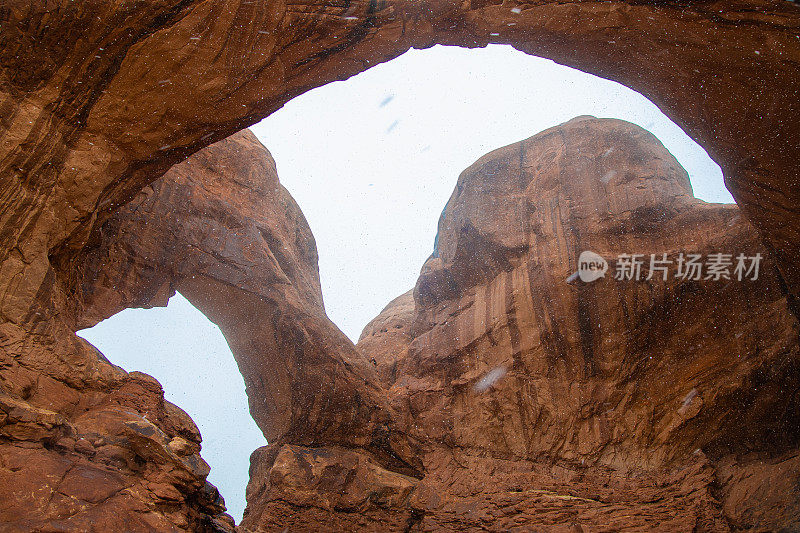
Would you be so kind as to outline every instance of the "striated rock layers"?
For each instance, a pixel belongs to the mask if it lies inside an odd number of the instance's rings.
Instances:
[[[775,262],[735,205],[708,204],[694,198],[686,172],[653,135],[627,122],[580,117],[521,142],[490,152],[463,172],[440,220],[435,252],[425,264],[414,290],[394,300],[364,331],[357,347],[378,371],[399,430],[417,444],[423,467],[418,475],[401,475],[350,449],[273,444],[253,454],[247,512],[241,527],[244,531],[403,531],[664,531],[793,530],[800,525],[798,431],[800,408],[798,326],[776,272]],[[647,263],[639,280],[614,280],[619,253],[677,257],[679,253],[763,255],[758,279],[677,279],[676,264],[647,280]],[[607,277],[590,283],[568,282],[582,250],[591,250],[610,260]]]
[[[167,401],[154,378],[115,367],[73,333],[127,307],[162,305],[178,289],[222,328],[245,379],[251,412],[271,444],[253,453],[247,510],[239,531],[535,530],[540,531],[792,529],[800,522],[797,496],[798,328],[773,259],[735,206],[706,204],[693,198],[685,171],[652,135],[626,122],[583,117],[487,155],[463,173],[440,222],[434,255],[426,262],[415,290],[396,299],[366,328],[357,348],[325,317],[313,238],[300,210],[280,184],[270,155],[247,130],[213,145],[171,169],[101,224],[77,256],[50,258],[58,275],[49,282],[56,301],[35,308],[24,323],[2,325],[0,388],[0,531],[230,531],[233,526],[215,489],[204,481],[209,469],[199,456],[200,436],[189,417]],[[739,253],[764,255],[758,280],[613,280],[614,260],[606,278],[590,283],[567,283],[581,251],[589,249],[610,259],[620,254]]]
[[[396,0],[361,2],[265,2],[249,0],[152,0],[142,2],[0,0],[0,319],[28,328],[31,316],[61,313],[55,280],[66,273],[59,269],[77,257],[106,219],[147,185],[189,155],[263,118],[297,95],[328,82],[346,78],[409,50],[439,44],[475,47],[497,42],[623,83],[650,98],[708,151],[723,169],[729,188],[774,255],[790,293],[800,296],[800,227],[797,223],[800,201],[800,97],[800,5],[783,0],[689,1],[614,0],[609,2]]]
[[[0,1],[0,525],[9,531],[230,529],[214,490],[205,483],[197,430],[183,412],[163,400],[159,386],[145,375],[123,373],[73,332],[129,305],[157,305],[179,288],[225,331],[249,388],[252,413],[274,445],[255,454],[246,528],[445,528],[528,528],[575,518],[601,525],[647,513],[677,530],[693,522],[699,529],[728,524],[776,529],[793,521],[795,385],[791,377],[796,333],[786,305],[800,315],[799,159],[800,129],[800,6],[783,0],[560,2],[282,2],[167,0],[132,2]],[[624,83],[653,100],[719,162],[741,210],[759,233],[765,257],[761,280],[753,283],[599,283],[564,286],[582,245],[609,256],[635,245],[640,253],[724,247],[763,250],[735,208],[695,203],[682,180],[647,179],[644,190],[616,175],[596,191],[574,160],[574,173],[542,182],[525,173],[488,195],[476,184],[457,193],[439,232],[438,255],[426,265],[412,303],[401,299],[380,318],[393,334],[365,336],[361,354],[323,315],[308,229],[277,182],[263,150],[244,134],[210,148],[167,173],[174,164],[255,122],[304,91],[357,73],[410,49],[442,44],[471,47],[499,42]],[[479,395],[469,395],[470,387],[492,370],[496,382]],[[513,513],[538,508],[530,517]]]
[[[145,374],[126,372],[108,363],[101,354],[73,333],[126,308],[163,305],[178,289],[223,330],[246,382],[251,413],[270,442],[359,448],[362,453],[402,473],[416,473],[416,458],[398,431],[390,431],[388,403],[372,368],[323,312],[314,239],[297,205],[279,183],[273,158],[247,129],[212,146],[174,167],[107,220],[80,256],[64,266],[57,286],[65,313],[42,322],[33,339],[7,324],[2,332],[0,399],[0,531],[60,530],[73,531],[230,531],[234,527],[215,488],[204,481],[209,468],[199,456],[200,434],[189,416],[165,400],[159,383]]]
[[[472,510],[493,508],[497,516],[532,497],[546,506],[610,503],[616,517],[674,499],[682,520],[716,524],[721,511],[734,524],[789,523],[786,494],[793,494],[790,455],[792,432],[784,427],[794,408],[790,345],[784,295],[797,316],[800,291],[800,158],[800,6],[783,0],[561,2],[410,1],[281,3],[246,0],[157,0],[134,2],[0,0],[0,433],[0,524],[7,530],[126,530],[230,528],[197,453],[200,437],[184,413],[163,401],[159,386],[148,377],[112,367],[73,332],[126,306],[161,304],[174,288],[182,291],[225,331],[247,383],[253,415],[274,446],[256,453],[246,527],[354,527],[357,520],[394,526],[467,528],[494,521]],[[495,222],[467,211],[470,201],[450,206],[439,237],[439,255],[424,268],[412,311],[407,297],[379,320],[401,326],[371,342],[376,353],[364,357],[323,315],[307,227],[276,181],[262,149],[243,135],[213,147],[164,174],[177,163],[268,115],[297,95],[417,48],[441,44],[474,47],[498,42],[623,83],[647,96],[700,143],[722,167],[728,186],[769,253],[760,282],[752,284],[670,283],[563,285],[581,244],[610,255],[628,245],[659,253],[664,246],[716,246],[719,239],[756,251],[759,241],[744,222],[725,225],[737,209],[703,206],[678,185],[653,186],[634,216],[617,215],[622,199],[598,207],[614,215],[597,221],[581,199],[611,197],[561,179],[570,200],[558,199],[564,218],[538,201],[555,192],[532,178],[495,193],[496,206],[471,187],[463,193],[497,210]],[[511,481],[519,470],[562,484],[535,495]],[[566,483],[610,486],[618,501],[599,494],[564,499]],[[520,385],[518,404],[534,406],[526,413],[490,400],[513,385]],[[676,471],[686,460],[686,446],[700,447],[711,467]],[[467,395],[471,382],[494,370],[505,375],[481,395]],[[599,468],[642,471],[632,488]],[[571,379],[569,389],[541,384],[542,376]],[[502,216],[531,221],[530,227],[503,227]],[[602,483],[579,470],[580,461],[591,464]],[[517,213],[499,205],[514,190]],[[473,352],[493,344],[480,361],[466,362]],[[542,438],[518,437],[522,428],[536,428]],[[321,473],[342,475],[345,482],[331,485]],[[683,420],[666,407],[680,398]],[[532,465],[559,464],[559,474]],[[658,226],[674,232],[658,240]],[[473,517],[462,525],[447,517]]]

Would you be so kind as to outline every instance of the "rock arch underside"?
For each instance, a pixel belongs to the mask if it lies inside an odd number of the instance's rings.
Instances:
[[[797,317],[800,286],[800,6],[790,1],[465,1],[299,2],[160,0],[146,2],[3,0],[0,14],[0,531],[341,531],[795,531],[800,529],[800,354]],[[246,128],[305,91],[352,75],[413,49],[439,44],[476,47],[498,42],[625,84],[651,99],[717,160],[738,206],[695,200],[685,171],[652,134],[624,121],[581,117],[485,155],[462,173],[440,222],[436,248],[413,289],[390,303],[353,345],[324,314],[314,239],[300,209],[280,183],[270,154]],[[166,401],[156,379],[120,369],[74,333],[126,308],[162,305],[178,290],[223,330],[245,379],[251,412],[270,443],[252,454],[245,519],[235,527],[216,489],[208,483],[197,427],[180,408]],[[665,279],[565,283],[584,248],[610,258],[625,252],[761,253],[764,259],[758,280],[734,283]]]

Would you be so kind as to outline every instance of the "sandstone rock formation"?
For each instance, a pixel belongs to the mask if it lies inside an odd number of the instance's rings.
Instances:
[[[332,447],[269,446],[255,455],[244,526],[245,531],[384,530],[457,531],[569,531],[658,530],[662,531],[790,530],[800,524],[795,484],[800,478],[800,457],[797,451],[799,330],[770,256],[736,206],[705,203],[694,198],[686,172],[653,135],[626,122],[581,117],[520,142],[489,153],[463,172],[440,221],[435,252],[426,263],[414,290],[395,299],[364,331],[357,347],[375,365],[392,401],[398,425],[419,444],[423,475],[405,478]],[[592,250],[609,259],[624,253],[677,257],[679,253],[764,255],[758,280],[676,280],[675,264],[646,281],[647,265],[640,281],[614,279],[615,262],[606,278],[590,283],[567,283],[582,250]]]
[[[2,515],[8,531],[46,527],[142,530],[224,530],[232,527],[212,486],[202,483],[208,469],[198,456],[200,436],[187,415],[167,402],[154,379],[113,367],[78,338],[66,335],[127,307],[161,305],[178,288],[224,329],[247,383],[252,413],[272,443],[254,453],[243,531],[540,529],[545,530],[613,529],[714,530],[793,527],[800,515],[793,496],[800,463],[796,449],[798,327],[768,253],[736,207],[695,201],[685,172],[652,135],[625,122],[582,117],[487,155],[463,173],[440,223],[435,253],[425,265],[415,290],[396,299],[365,329],[357,351],[323,314],[313,238],[300,211],[279,183],[271,156],[247,131],[220,142],[176,166],[106,221],[62,279],[67,322],[52,321],[40,330],[45,341],[58,335],[66,361],[42,374],[46,343],[30,342],[4,366],[3,474],[11,491]],[[611,257],[618,253],[739,252],[766,256],[758,280],[741,282],[652,280],[566,283],[583,248]]]
[[[361,351],[375,367],[382,382],[387,386],[396,380],[398,366],[403,359],[398,347],[407,345],[412,339],[410,335],[410,327],[413,320],[415,309],[413,290],[409,291],[391,301],[382,312],[365,327],[360,336],[358,346]]]
[[[227,333],[249,386],[253,414],[274,445],[256,454],[247,528],[294,522],[310,511],[300,486],[331,492],[329,484],[313,485],[317,473],[345,475],[347,491],[330,495],[318,518],[353,527],[362,504],[378,519],[409,526],[467,528],[493,520],[473,510],[526,508],[531,498],[563,519],[582,501],[584,517],[600,516],[595,502],[615,504],[614,516],[640,512],[657,521],[680,508],[674,526],[717,527],[721,516],[735,526],[790,524],[795,512],[785,498],[794,471],[793,434],[786,426],[796,410],[790,308],[797,312],[800,287],[799,164],[795,151],[800,143],[800,6],[783,0],[472,3],[394,1],[290,4],[246,1],[38,2],[5,1],[0,4],[0,443],[2,526],[10,530],[51,529],[108,530],[123,522],[128,530],[230,529],[197,453],[200,438],[187,416],[166,401],[151,378],[115,368],[73,332],[128,305],[156,305],[178,287]],[[749,286],[644,284],[622,293],[614,285],[563,287],[577,242],[611,254],[624,244],[650,250],[695,245],[685,228],[699,232],[698,244],[759,251],[759,240],[733,209],[697,205],[677,179],[647,183],[641,205],[617,199],[595,206],[621,218],[598,219],[591,211],[595,191],[564,184],[573,200],[566,223],[552,206],[532,204],[540,213],[525,219],[527,191],[517,189],[519,218],[535,224],[509,232],[468,209],[482,194],[471,186],[440,228],[439,255],[427,264],[415,292],[415,309],[380,319],[400,326],[391,338],[363,340],[381,348],[375,357],[378,373],[323,315],[303,221],[279,187],[252,202],[250,182],[235,172],[176,170],[159,185],[156,180],[187,156],[253,123],[305,90],[352,75],[412,48],[443,44],[481,46],[489,42],[504,43],[626,84],[650,98],[710,152],[770,258],[760,283]],[[458,360],[486,347],[486,365],[509,365],[495,389],[470,401],[464,391],[490,367]],[[595,466],[614,494],[568,496],[563,487],[600,486],[575,468],[581,459]],[[508,396],[505,383],[521,383],[535,411],[496,407],[488,393]],[[545,437],[531,445],[509,437],[509,431],[535,418]],[[557,378],[578,378],[572,391],[542,387],[544,351]],[[629,410],[629,415],[596,412],[584,407],[587,397]],[[527,493],[524,483],[540,475],[556,483],[551,492]],[[644,465],[633,486],[611,474],[632,463]],[[519,301],[520,276],[531,284],[543,298]],[[540,336],[547,350],[520,343],[514,330]],[[468,449],[460,448],[491,415],[498,419]],[[225,143],[227,150],[261,150],[242,137]],[[469,329],[480,305],[495,323]],[[701,448],[708,464],[684,459],[688,445]],[[489,471],[496,472],[495,494],[482,493]],[[237,157],[198,154],[195,165]],[[655,346],[665,353],[651,363],[640,358]],[[503,310],[530,323],[503,324]],[[647,327],[653,317],[665,319],[666,332]],[[545,431],[561,425],[588,438]],[[661,219],[670,233],[659,236],[652,221]],[[469,247],[488,255],[471,265]],[[744,311],[728,315],[732,301],[745,302]],[[142,211],[119,209],[134,198]],[[722,362],[713,346],[732,349]],[[517,216],[496,205],[496,216]],[[678,398],[682,414],[666,407]],[[625,332],[600,345],[608,332]],[[622,208],[643,208],[629,217]]]
[[[175,167],[118,211],[100,229],[83,255],[69,265],[63,286],[71,331],[88,327],[125,308],[164,305],[177,288],[223,330],[245,378],[251,413],[270,441],[359,447],[401,471],[414,469],[400,458],[395,436],[386,430],[388,404],[376,384],[375,373],[345,336],[325,317],[320,289],[315,242],[301,211],[279,182],[271,155],[247,130],[206,149]],[[103,531],[229,530],[233,525],[213,487],[203,483],[209,469],[198,455],[200,435],[188,416],[164,400],[160,385],[151,377],[114,368],[75,336],[71,339],[85,351],[73,350],[69,367],[54,369],[46,380],[36,376],[36,367],[23,359],[3,374],[11,391],[28,402],[9,397],[5,430],[12,440],[6,453],[9,484],[25,479],[7,498],[15,502],[0,515],[10,532],[59,523],[71,531],[87,530],[100,514]],[[73,367],[93,363],[107,384],[94,377],[75,385]],[[72,483],[50,481],[78,467],[88,481],[78,492]],[[70,506],[52,504],[53,495],[77,501]],[[30,412],[43,420],[32,426]],[[121,492],[127,500],[110,499]],[[20,491],[38,496],[22,498]]]
[[[4,320],[24,325],[35,306],[58,312],[55,279],[63,274],[50,263],[69,264],[109,215],[175,163],[271,113],[295,95],[328,82],[348,77],[414,47],[427,47],[436,43],[471,47],[493,42],[511,44],[524,52],[542,56],[624,83],[650,98],[704,147],[722,167],[729,187],[776,257],[785,282],[794,296],[800,294],[799,164],[795,154],[800,141],[800,39],[800,6],[784,0],[756,0],[699,2],[618,0],[610,2],[418,2],[403,0],[374,2],[289,4],[238,0],[160,0],[136,4],[105,2],[26,2],[7,0],[0,4],[0,47],[2,122],[0,225],[0,312]]]
[[[73,331],[89,326],[127,307],[164,305],[180,280],[187,293],[198,283],[211,284],[223,274],[236,289],[245,292],[248,282],[278,289],[290,282],[283,273],[287,270],[300,288],[279,298],[286,305],[322,307],[318,276],[299,267],[316,264],[315,245],[302,214],[278,182],[270,155],[247,131],[206,150],[170,171],[104,224],[83,256],[64,267],[65,276],[60,286],[65,314],[39,321],[34,335],[28,337],[10,323],[3,324],[0,381],[0,531],[233,531],[233,524],[216,489],[205,481],[210,468],[199,456],[201,436],[192,420],[182,410],[164,400],[162,388],[151,376],[115,367]],[[280,266],[263,243],[278,234],[284,239]],[[258,237],[257,249],[247,240]],[[262,216],[273,215],[267,226]],[[260,219],[251,208],[262,209]],[[249,365],[262,364],[254,357]]]
[[[308,444],[320,439],[349,446],[373,446],[373,432],[388,420],[387,403],[374,382],[374,371],[359,355],[351,343],[325,315],[320,286],[315,242],[302,212],[278,180],[275,163],[268,152],[247,129],[200,152],[170,170],[166,176],[145,189],[103,225],[92,247],[72,265],[68,296],[78,330],[128,307],[163,305],[177,289],[222,329],[244,377],[252,415],[270,443],[289,437],[294,442]]]

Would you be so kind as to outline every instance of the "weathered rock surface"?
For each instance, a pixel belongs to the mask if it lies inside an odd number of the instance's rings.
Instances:
[[[279,182],[273,158],[249,131],[243,131],[206,149],[178,165],[116,213],[101,227],[92,246],[73,265],[67,286],[70,315],[76,317],[75,328],[87,327],[124,308],[163,305],[177,289],[220,326],[235,356],[246,383],[251,413],[269,440],[277,445],[287,441],[296,444],[359,447],[364,461],[376,462],[370,457],[377,456],[400,471],[414,471],[400,456],[412,457],[389,431],[388,402],[378,386],[374,370],[324,313],[314,239],[299,208]]]
[[[797,312],[800,292],[800,161],[795,155],[800,142],[800,6],[781,0],[722,2],[476,2],[278,3],[242,1],[157,0],[150,2],[0,2],[0,379],[2,411],[3,528],[107,530],[123,522],[129,530],[227,528],[221,507],[203,482],[204,470],[195,452],[200,442],[186,416],[165,401],[150,379],[116,369],[72,332],[128,305],[156,305],[178,287],[227,332],[251,392],[251,408],[278,451],[258,454],[260,471],[269,472],[270,457],[334,454],[314,464],[342,463],[359,477],[376,465],[390,473],[423,477],[446,504],[454,482],[468,492],[485,490],[474,460],[456,460],[465,470],[434,468],[491,416],[498,418],[472,447],[497,472],[496,454],[521,465],[584,459],[617,473],[625,464],[677,468],[690,444],[706,451],[708,470],[689,461],[676,505],[705,528],[723,514],[732,524],[789,523],[794,507],[784,504],[794,436],[785,426],[796,411],[786,301]],[[440,235],[440,253],[420,277],[413,320],[394,339],[368,341],[382,346],[378,374],[394,387],[388,401],[369,365],[323,315],[309,267],[290,273],[290,265],[314,259],[299,245],[308,239],[276,229],[259,240],[258,223],[245,223],[236,239],[237,210],[258,207],[220,192],[249,187],[217,181],[218,203],[184,189],[164,188],[190,212],[195,201],[220,209],[205,219],[191,213],[171,219],[151,185],[176,162],[271,113],[297,94],[399,55],[409,48],[442,44],[480,46],[496,41],[619,81],[649,97],[701,144],[722,167],[729,187],[770,253],[761,282],[749,286],[643,284],[628,292],[611,285],[563,287],[577,242],[604,253],[635,245],[645,251],[696,245],[760,250],[757,237],[733,209],[695,204],[677,183],[647,184],[645,210],[618,222],[567,220],[578,236],[547,225],[564,219],[539,220],[540,227],[504,233],[481,218],[480,234],[460,224],[474,215],[462,211]],[[458,525],[429,501],[412,496],[410,506],[380,507],[379,515],[422,527],[485,528],[485,516]],[[513,382],[539,410],[523,415],[517,407],[496,408],[487,393],[470,401],[463,391],[493,365],[509,363],[506,376],[489,392],[507,396]],[[282,504],[285,522],[310,509],[269,498],[273,485],[264,485],[252,505],[250,525],[266,525]],[[631,411],[628,419],[613,410],[606,425],[584,404],[594,397]],[[530,321],[519,325],[547,348],[519,345],[502,313]],[[553,231],[540,256],[519,247],[519,236]],[[573,391],[542,384],[545,351],[555,378],[577,378]],[[524,420],[545,436],[530,446],[507,431]],[[114,213],[133,198],[157,219]],[[516,297],[526,282],[552,296],[522,302]],[[688,399],[690,382],[697,391],[679,417],[668,403]],[[87,468],[101,491],[73,476],[73,468]],[[273,189],[276,217],[295,214]],[[464,363],[464,354],[487,348],[484,362]],[[648,471],[639,476],[632,498],[646,493]],[[561,476],[556,496],[575,483],[571,473]],[[590,435],[554,437],[558,425]],[[665,235],[683,234],[673,242],[651,228],[663,217]],[[468,247],[490,254],[470,266]],[[589,203],[568,208],[589,220]],[[641,357],[657,347],[664,352],[651,363]],[[489,458],[486,445],[509,439]],[[408,346],[392,361],[388,345]],[[455,361],[451,371],[439,361],[440,353]],[[647,324],[657,318],[666,322],[664,332]],[[141,234],[130,237],[119,232],[126,224]],[[566,401],[545,409],[547,395]],[[608,345],[597,344],[608,332],[618,333]],[[607,211],[636,204],[614,200]],[[728,313],[733,302],[747,302],[736,314]],[[543,286],[536,265],[554,282]],[[497,317],[496,324],[461,330]],[[724,361],[711,345],[730,350]],[[704,318],[686,319],[687,306]],[[475,408],[469,420],[452,416]],[[345,519],[334,505],[330,520]],[[590,190],[567,188],[577,198]],[[491,489],[507,494],[499,480]]]
[[[254,368],[268,367],[273,373],[261,372],[257,381],[249,381],[253,413],[262,425],[274,428],[271,436],[288,429],[281,425],[287,414],[271,419],[276,406],[294,412],[293,398],[280,396],[291,384],[276,383],[267,404],[264,400],[270,377],[288,367],[267,365],[268,347],[255,355],[246,342],[258,342],[254,333],[243,334],[238,326],[257,331],[260,323],[279,325],[288,319],[277,310],[279,306],[314,316],[293,317],[289,322],[310,328],[324,319],[313,237],[299,209],[279,183],[271,156],[247,130],[194,156],[151,185],[104,224],[84,253],[66,267],[59,288],[65,313],[37,324],[32,336],[7,323],[3,325],[0,382],[0,530],[5,531],[233,531],[233,524],[216,489],[205,481],[210,468],[199,456],[201,437],[194,423],[182,410],[164,400],[162,388],[154,378],[137,372],[128,373],[108,363],[99,352],[73,333],[128,307],[163,305],[178,286],[221,323],[238,313],[238,325],[228,335],[243,342],[231,344],[246,356],[241,370],[252,379]],[[226,294],[225,308],[217,312],[213,295]],[[194,297],[197,285],[204,284],[203,299]],[[267,243],[282,242],[273,256]],[[245,294],[260,305],[242,303]],[[270,308],[268,298],[281,303]]]
[[[771,258],[735,205],[713,205],[694,199],[686,172],[651,134],[626,122],[582,117],[486,155],[462,173],[440,223],[436,251],[423,268],[414,293],[416,308],[409,330],[407,349],[392,391],[411,404],[415,424],[428,426],[424,435],[451,439],[460,448],[478,447],[525,458],[548,457],[602,464],[619,468],[657,466],[698,448],[737,451],[750,449],[749,441],[779,445],[779,434],[793,441],[796,407],[785,402],[794,396],[798,331]],[[764,257],[757,280],[675,280],[678,254],[700,253],[706,262],[713,253]],[[658,270],[650,281],[615,280],[616,258],[625,253],[643,254],[642,278],[646,277],[651,254],[673,260],[667,281]],[[583,250],[591,250],[610,260],[607,277],[592,283],[567,283]],[[772,384],[783,383],[789,397],[758,389],[764,371]],[[498,380],[483,394],[474,394],[480,379],[498,368]]]
[[[243,531],[392,530],[715,530],[794,527],[800,519],[796,498],[798,327],[768,252],[735,206],[706,204],[693,198],[685,171],[652,135],[625,122],[581,117],[484,157],[463,173],[440,223],[435,252],[424,267],[416,288],[395,300],[365,328],[357,350],[324,315],[313,238],[300,210],[279,183],[272,158],[248,131],[235,135],[177,165],[107,220],[62,279],[67,322],[51,321],[44,340],[58,333],[66,363],[48,366],[47,343],[30,343],[4,367],[3,471],[12,490],[2,511],[9,532],[54,525],[69,530],[124,526],[130,530],[223,530],[232,526],[214,488],[202,483],[209,469],[198,456],[200,437],[189,417],[166,401],[155,379],[115,368],[69,331],[88,326],[126,307],[162,305],[177,288],[223,328],[245,377],[253,414],[272,444],[254,452]],[[760,253],[765,256],[757,281],[612,280],[567,284],[583,248],[610,258],[620,253]],[[75,470],[84,482],[70,481]]]
[[[43,375],[25,384],[29,393],[20,398],[7,382],[30,374],[30,368],[10,364],[4,354],[4,384],[0,391],[0,532],[47,531],[233,531],[233,524],[216,489],[205,480],[210,468],[199,456],[200,435],[192,420],[179,408],[165,401],[161,387],[152,377],[137,372],[127,373],[104,362],[99,363],[107,374],[104,382],[97,379],[80,387],[64,382],[69,376]]]
[[[396,378],[398,365],[402,362],[405,351],[398,352],[398,347],[407,345],[411,342],[410,329],[414,316],[415,306],[412,289],[389,303],[380,314],[365,327],[360,336],[357,346],[376,368],[380,377],[384,384],[392,384]]]
[[[666,531],[791,530],[800,524],[798,500],[798,324],[789,307],[772,259],[736,206],[707,203],[694,199],[686,172],[651,134],[626,122],[582,117],[490,153],[463,172],[440,221],[436,250],[424,267],[414,291],[396,299],[366,327],[357,347],[377,367],[404,430],[419,444],[424,468],[405,501],[389,474],[360,474],[349,452],[327,448],[297,450],[271,446],[254,455],[248,513],[241,527],[248,531],[313,530],[532,531]],[[628,252],[675,259],[679,253],[763,255],[758,279],[676,280],[675,265],[647,280],[647,263],[639,280],[614,280],[615,261],[606,277],[591,283],[567,283],[582,250],[592,250],[609,259]]]
[[[124,529],[128,531],[232,529],[233,524],[215,490],[204,481],[209,469],[199,456],[200,435],[190,417],[164,400],[160,385],[152,377],[116,368],[74,333],[126,308],[164,305],[177,288],[223,329],[245,377],[252,414],[272,442],[287,438],[299,444],[325,443],[359,447],[390,457],[389,463],[404,469],[384,426],[388,419],[386,399],[378,391],[374,371],[325,315],[320,290],[315,242],[301,211],[279,183],[271,155],[247,130],[194,155],[148,187],[104,224],[81,256],[70,262],[59,285],[65,314],[38,324],[38,336],[31,338],[7,323],[3,332],[0,435],[3,506],[0,511],[3,532],[52,527],[75,531]]]
[[[166,401],[158,381],[141,373],[128,373],[108,363],[99,352],[73,333],[127,308],[163,305],[177,289],[222,328],[244,376],[252,414],[270,442],[304,446],[323,445],[357,449],[365,465],[390,465],[401,479],[419,463],[402,433],[392,430],[388,402],[371,365],[325,315],[319,281],[316,246],[306,220],[286,190],[280,185],[272,156],[247,129],[200,152],[175,167],[117,211],[94,234],[81,255],[58,267],[64,274],[56,281],[62,314],[34,323],[36,335],[26,335],[23,327],[5,323],[0,381],[4,415],[0,419],[0,465],[3,532],[55,527],[73,531],[107,531],[230,530],[233,525],[215,488],[205,482],[209,469],[200,457],[200,435],[190,417]],[[75,468],[89,482],[67,483],[61,479]]]
[[[745,0],[733,2],[569,2],[541,1],[524,3],[431,1],[423,3],[405,0],[345,4],[317,2],[295,4],[243,1],[160,0],[135,4],[108,2],[26,2],[7,0],[0,4],[0,65],[2,69],[0,88],[0,189],[0,318],[18,324],[30,323],[32,313],[60,313],[56,281],[110,214],[173,165],[192,153],[268,115],[297,94],[331,81],[345,78],[415,47],[427,47],[437,43],[473,47],[491,42],[511,44],[524,52],[542,56],[624,83],[650,98],[704,147],[723,168],[728,186],[775,256],[791,294],[800,295],[800,228],[798,221],[800,163],[795,154],[800,141],[800,6],[784,0]]]
[[[165,304],[166,298],[178,290],[220,327],[229,344],[244,377],[252,414],[270,443],[289,437],[295,443],[311,444],[320,439],[349,446],[371,446],[374,430],[388,420],[386,399],[375,384],[374,370],[324,314],[314,239],[302,213],[287,191],[280,185],[272,156],[249,131],[242,131],[173,167],[163,179],[148,187],[104,224],[92,248],[75,263],[68,286],[77,328],[87,327],[125,308]]]

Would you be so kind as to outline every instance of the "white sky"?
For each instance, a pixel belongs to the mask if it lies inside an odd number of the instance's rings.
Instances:
[[[488,151],[530,136],[579,115],[620,118],[638,124],[656,135],[688,171],[697,197],[711,202],[732,202],[718,166],[651,102],[624,86],[501,46],[472,50],[437,46],[430,50],[413,51],[344,82],[333,83],[296,98],[252,129],[276,159],[280,179],[298,202],[309,222],[319,249],[322,287],[328,315],[355,342],[363,328],[390,300],[413,287],[421,266],[432,250],[437,221],[461,171]],[[127,310],[82,333],[116,365],[154,375],[163,385],[167,398],[189,412],[203,434],[203,457],[213,467],[208,479],[219,488],[238,523],[245,505],[244,492],[248,478],[249,453],[266,442],[248,414],[243,382],[220,331],[178,294],[165,309]]]
[[[637,124],[654,133],[688,170],[697,197],[710,201],[733,202],[723,185],[721,171],[703,150],[646,98],[622,85],[519,52],[510,47],[498,45],[476,50],[440,46],[427,50],[415,50],[350,79],[308,92],[251,128],[276,159],[280,179],[300,205],[309,222],[319,248],[322,288],[329,317],[355,342],[368,321],[375,317],[390,300],[413,287],[421,266],[431,252],[438,219],[461,171],[487,152],[528,137],[579,115],[620,118]]]

